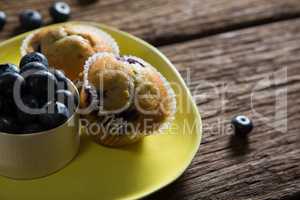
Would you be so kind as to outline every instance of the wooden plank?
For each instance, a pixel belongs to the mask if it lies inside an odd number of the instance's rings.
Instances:
[[[300,62],[300,20],[290,20],[290,21],[236,31],[196,40],[185,43],[164,47],[160,49],[173,61],[184,77],[186,77],[186,69],[190,70],[190,87],[203,118],[204,128],[202,145],[192,164],[182,177],[170,186],[149,197],[149,199],[222,199],[227,200],[232,199],[236,200],[289,199],[300,199]],[[230,126],[230,121],[233,116],[239,114],[245,114],[254,120],[255,128],[248,140],[236,139]],[[251,107],[251,94],[253,94],[253,107]],[[256,112],[264,116],[268,121],[259,116]],[[284,103],[285,91],[287,104]],[[287,131],[283,128],[287,122]]]
[[[208,35],[214,33],[222,32],[272,21],[300,16],[300,4],[299,0],[246,0],[241,1],[223,0],[125,0],[100,0],[90,4],[83,5],[74,0],[67,0],[73,8],[72,19],[77,20],[95,21],[108,24],[129,32],[149,41],[156,45],[165,44]],[[8,13],[8,22],[5,28],[0,34],[0,39],[4,40],[19,32],[18,28],[18,13],[27,8],[33,8],[41,11],[47,23],[50,23],[48,8],[52,1],[46,0],[24,0],[20,1],[2,0],[0,3],[0,9]]]

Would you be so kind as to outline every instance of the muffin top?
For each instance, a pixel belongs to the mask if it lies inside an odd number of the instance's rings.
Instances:
[[[87,70],[85,75],[88,81],[88,85],[97,91],[99,98],[100,113],[107,113],[105,112],[114,113],[119,113],[128,108],[131,104],[134,90],[134,70],[127,64],[118,60],[113,54],[108,54],[100,53],[102,54],[97,54],[87,61],[87,63],[91,62],[90,63]]]
[[[44,29],[36,32],[23,43],[25,43],[22,50],[22,54],[34,51],[39,51],[46,55],[49,61],[49,64],[61,69],[73,80],[78,79],[78,75],[82,72],[84,64],[87,58],[97,52],[110,52],[115,54],[119,53],[118,47],[114,40],[107,34],[95,27],[90,26],[86,25],[74,24],[67,24],[65,25],[57,26]]]

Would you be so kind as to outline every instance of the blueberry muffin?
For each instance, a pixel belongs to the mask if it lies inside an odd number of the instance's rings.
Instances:
[[[83,66],[87,58],[96,53],[97,52],[110,52],[117,55],[119,54],[119,49],[117,44],[112,37],[98,28],[91,26],[79,24],[66,24],[42,29],[34,32],[25,38],[21,47],[21,54],[24,55],[30,52],[37,51],[43,53],[48,59],[50,65],[63,70],[68,77],[72,80],[77,80],[80,74],[83,70]]]
[[[82,116],[89,121],[85,131],[99,143],[108,146],[120,146],[136,142],[148,135],[160,132],[168,128],[174,117],[176,109],[176,102],[174,93],[170,85],[162,75],[153,67],[148,63],[139,58],[128,56],[121,57],[108,53],[97,53],[88,59],[85,65],[84,74],[84,84],[81,93],[81,108],[86,111]]]

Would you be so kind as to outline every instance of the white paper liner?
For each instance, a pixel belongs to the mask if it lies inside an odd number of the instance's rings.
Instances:
[[[81,26],[86,26],[87,29],[89,29],[94,32],[98,34],[106,42],[111,46],[114,55],[119,55],[119,47],[117,43],[108,33],[104,31],[99,28],[88,25],[84,25],[76,24]],[[22,42],[20,49],[21,56],[23,56],[27,54],[28,52],[27,53],[28,46],[30,42],[36,33],[37,33],[41,30],[38,30],[31,33],[26,37],[25,38]],[[74,24],[75,27],[77,25],[75,24]]]
[[[113,51],[112,53],[116,55],[119,55],[120,52],[119,47],[117,43],[113,37],[109,34],[101,29],[93,26],[87,25],[79,25],[82,26],[86,26],[87,29],[91,29],[90,30],[95,32],[103,38],[104,40],[105,41],[110,45]]]
[[[140,58],[133,56],[124,56],[122,57],[126,59],[128,58],[132,58],[139,61],[141,63],[146,67],[149,67],[158,74],[162,81],[163,81],[164,85],[167,89],[168,95],[170,99],[170,106],[169,104],[170,113],[163,123],[161,123],[155,131],[147,131],[147,130],[139,132],[139,134],[149,135],[155,133],[153,132],[160,133],[164,131],[169,128],[173,121],[175,117],[176,109],[176,97],[174,92],[169,83],[161,73],[151,65],[145,61]],[[84,71],[83,73],[84,77],[84,81],[83,85],[84,87],[89,86],[88,76],[88,72],[91,65],[98,59],[107,56],[112,56],[116,57],[113,54],[105,52],[100,52],[95,54],[88,58],[84,66]],[[133,67],[137,72],[143,69],[139,64],[129,64],[128,62],[124,61],[127,64]],[[131,133],[134,135],[137,133]]]
[[[170,99],[170,113],[167,119],[162,123],[160,125],[156,131],[158,133],[160,133],[168,129],[171,125],[175,118],[176,111],[177,107],[176,102],[176,97],[175,93],[170,84],[162,74],[155,68],[149,63],[138,57],[129,55],[124,55],[123,57],[126,59],[131,58],[138,61],[138,62],[142,63],[145,67],[149,67],[159,75],[161,80],[163,81],[164,85],[167,89],[168,95]],[[138,63],[136,64],[129,64],[135,66],[135,68],[140,68],[143,67],[138,64]]]
[[[26,37],[25,38],[22,42],[20,49],[21,56],[23,57],[24,56],[28,53],[27,50],[28,46],[30,42],[34,36],[38,31],[35,31],[31,33]]]

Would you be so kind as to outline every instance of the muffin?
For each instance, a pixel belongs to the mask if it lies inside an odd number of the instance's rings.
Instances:
[[[21,47],[21,54],[23,56],[30,52],[37,51],[43,53],[48,58],[49,64],[64,71],[71,80],[79,80],[80,74],[83,70],[83,66],[88,57],[89,57],[97,52],[109,52],[118,55],[119,53],[119,49],[117,44],[112,37],[98,28],[91,26],[79,24],[66,24],[42,29],[34,32],[25,38]]]
[[[148,135],[161,132],[169,126],[174,117],[176,109],[176,102],[174,93],[166,79],[153,67],[150,64],[139,58],[130,56],[119,57],[109,53],[97,53],[88,59],[84,67],[84,84],[81,91],[81,109],[87,111],[82,115],[88,122],[86,128],[86,132],[96,141],[101,144],[109,146],[120,146],[136,142]]]

